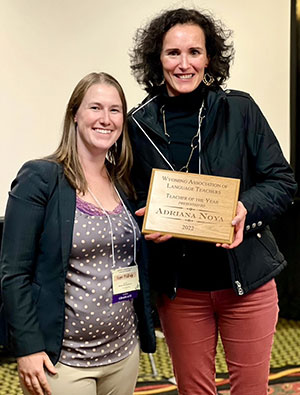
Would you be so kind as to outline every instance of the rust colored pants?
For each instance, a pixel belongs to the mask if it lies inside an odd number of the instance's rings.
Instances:
[[[278,314],[278,300],[275,280],[271,281],[246,295],[238,297],[233,290],[223,290],[211,292],[204,292],[179,289],[176,297],[173,301],[163,295],[158,306],[159,315],[170,353],[180,395],[216,395],[215,376],[215,361],[218,333],[220,334],[224,348],[226,361],[230,377],[231,395],[267,395],[269,367],[272,346]]]

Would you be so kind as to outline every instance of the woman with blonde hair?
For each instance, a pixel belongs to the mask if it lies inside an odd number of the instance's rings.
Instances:
[[[1,259],[2,297],[14,352],[17,358],[20,381],[25,394],[57,394],[66,393],[91,395],[100,394],[131,395],[134,390],[138,372],[140,343],[143,351],[152,352],[156,349],[147,285],[147,263],[143,256],[143,241],[134,216],[134,208],[130,199],[134,198],[134,191],[129,181],[132,154],[126,124],[126,100],[120,84],[111,76],[105,73],[91,73],[82,79],[74,89],[66,110],[62,139],[57,150],[45,159],[30,161],[24,164],[12,184],[6,211]]]

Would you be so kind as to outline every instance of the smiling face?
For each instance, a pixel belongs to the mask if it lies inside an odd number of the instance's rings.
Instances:
[[[198,25],[190,24],[177,24],[167,31],[164,38],[160,58],[168,93],[171,96],[176,96],[182,94],[191,92],[197,88],[203,79],[205,69],[208,65],[209,61],[206,50],[204,31]]]
[[[81,155],[88,153],[97,155],[102,154],[105,156],[109,149],[118,139],[122,132],[124,119],[122,103],[120,96],[116,88],[110,84],[93,84],[87,91],[82,101],[74,119],[77,124],[77,144],[78,154]]]

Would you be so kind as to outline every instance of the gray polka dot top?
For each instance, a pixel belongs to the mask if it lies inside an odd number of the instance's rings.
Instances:
[[[112,263],[112,253],[110,225],[106,215],[98,208],[92,204],[86,202],[77,197],[73,238],[73,242],[65,286],[65,329],[60,362],[70,366],[85,367],[94,367],[118,362],[131,354],[138,343],[136,319],[132,300],[112,304],[112,279],[111,275]],[[127,213],[121,203],[113,211],[108,213],[112,222],[115,254],[115,268],[129,266],[133,260],[133,240],[134,234]],[[136,230],[137,239],[141,236],[135,220],[131,217]]]

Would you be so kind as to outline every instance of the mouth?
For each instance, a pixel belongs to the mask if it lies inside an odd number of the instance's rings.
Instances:
[[[108,129],[94,128],[93,129],[96,133],[103,134],[111,134],[112,132],[112,130]]]
[[[190,79],[195,75],[191,73],[189,74],[175,74],[176,77],[182,80],[186,80]]]

